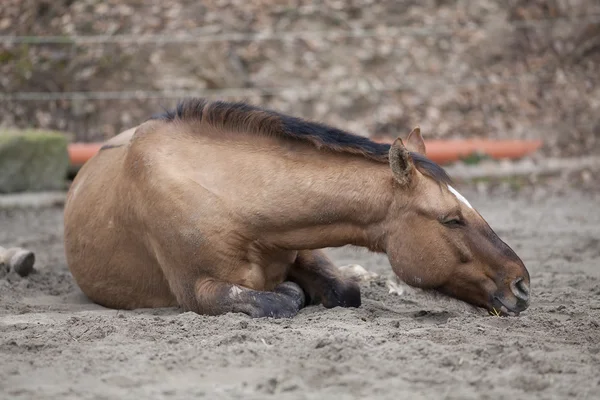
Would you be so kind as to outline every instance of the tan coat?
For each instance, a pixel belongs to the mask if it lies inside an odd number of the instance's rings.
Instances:
[[[357,283],[343,277],[319,249],[350,244],[387,253],[394,272],[408,284],[441,292],[489,310],[517,313],[528,306],[529,276],[521,260],[487,225],[481,216],[449,185],[450,181],[441,168],[424,157],[425,147],[418,128],[409,135],[406,148],[400,139],[390,147],[336,129],[243,104],[192,100],[182,103],[176,111],[148,121],[113,138],[81,169],[71,187],[65,209],[65,245],[68,265],[80,288],[94,301],[107,307],[126,308],[177,306],[203,314],[242,312],[252,316],[291,317],[306,304],[322,303],[327,307],[360,305],[360,292]]]

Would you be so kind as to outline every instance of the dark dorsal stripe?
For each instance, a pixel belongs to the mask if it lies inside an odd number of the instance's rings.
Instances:
[[[123,146],[123,144],[104,144],[100,149],[100,151],[109,149],[118,148]]]
[[[322,123],[314,122],[291,116],[267,109],[241,102],[228,102],[220,101],[210,102],[202,98],[193,98],[179,102],[176,108],[154,116],[150,119],[161,120],[171,122],[176,120],[187,121],[198,121],[202,120],[216,127],[239,131],[284,137],[294,140],[299,140],[311,143],[318,148],[324,148],[334,151],[360,155],[378,162],[388,162],[390,144],[378,143],[373,141],[368,138],[341,130]],[[411,152],[414,164],[421,172],[442,183],[450,183],[451,179],[441,167],[421,154]]]

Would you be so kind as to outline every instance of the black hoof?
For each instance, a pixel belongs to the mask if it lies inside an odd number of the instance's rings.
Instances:
[[[254,298],[254,305],[246,313],[253,318],[261,318],[265,317],[278,318],[293,318],[305,304],[305,296],[303,290],[296,284],[292,282],[284,282],[276,287],[274,292],[262,292],[259,294],[253,294]]]
[[[275,288],[275,292],[280,294],[290,299],[292,303],[298,310],[305,306],[306,302],[305,294],[301,287],[295,283],[290,281],[286,281],[279,285]]]
[[[358,284],[354,282],[335,282],[325,293],[322,302],[325,308],[344,307],[353,307],[357,308],[361,306],[361,297],[360,288]]]

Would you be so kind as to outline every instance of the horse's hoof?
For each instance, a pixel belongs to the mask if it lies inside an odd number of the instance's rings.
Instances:
[[[305,298],[304,291],[295,283],[287,281],[275,287],[274,292],[260,292],[255,297],[256,304],[251,307],[249,311],[242,311],[254,318],[293,318],[305,304]]]
[[[11,248],[9,249],[2,249],[2,254],[0,254],[0,263],[4,263],[12,270],[16,272],[21,276],[24,277],[30,274],[33,270],[35,262],[35,256],[33,252],[25,249],[19,248]]]
[[[341,307],[348,308],[357,308],[361,306],[361,294],[359,285],[353,281],[347,281],[345,282],[335,282],[326,292],[322,301],[324,307],[327,308]]]
[[[289,298],[296,309],[299,310],[306,305],[306,299],[305,294],[301,287],[295,283],[290,281],[287,281],[280,284],[275,288],[275,292],[283,295]]]

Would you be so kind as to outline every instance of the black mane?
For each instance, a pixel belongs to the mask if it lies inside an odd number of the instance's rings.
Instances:
[[[335,151],[362,155],[367,158],[381,162],[388,162],[390,144],[378,143],[365,137],[354,134],[320,123],[309,121],[245,103],[217,101],[213,102],[200,98],[193,98],[179,102],[176,108],[154,116],[150,119],[172,122],[177,120],[186,121],[198,121],[202,120],[214,126],[235,130],[250,131],[259,134],[265,134],[309,142],[319,148],[325,148]],[[410,154],[417,169],[421,172],[441,183],[449,183],[452,181],[443,168],[426,157],[418,153],[411,152]]]

